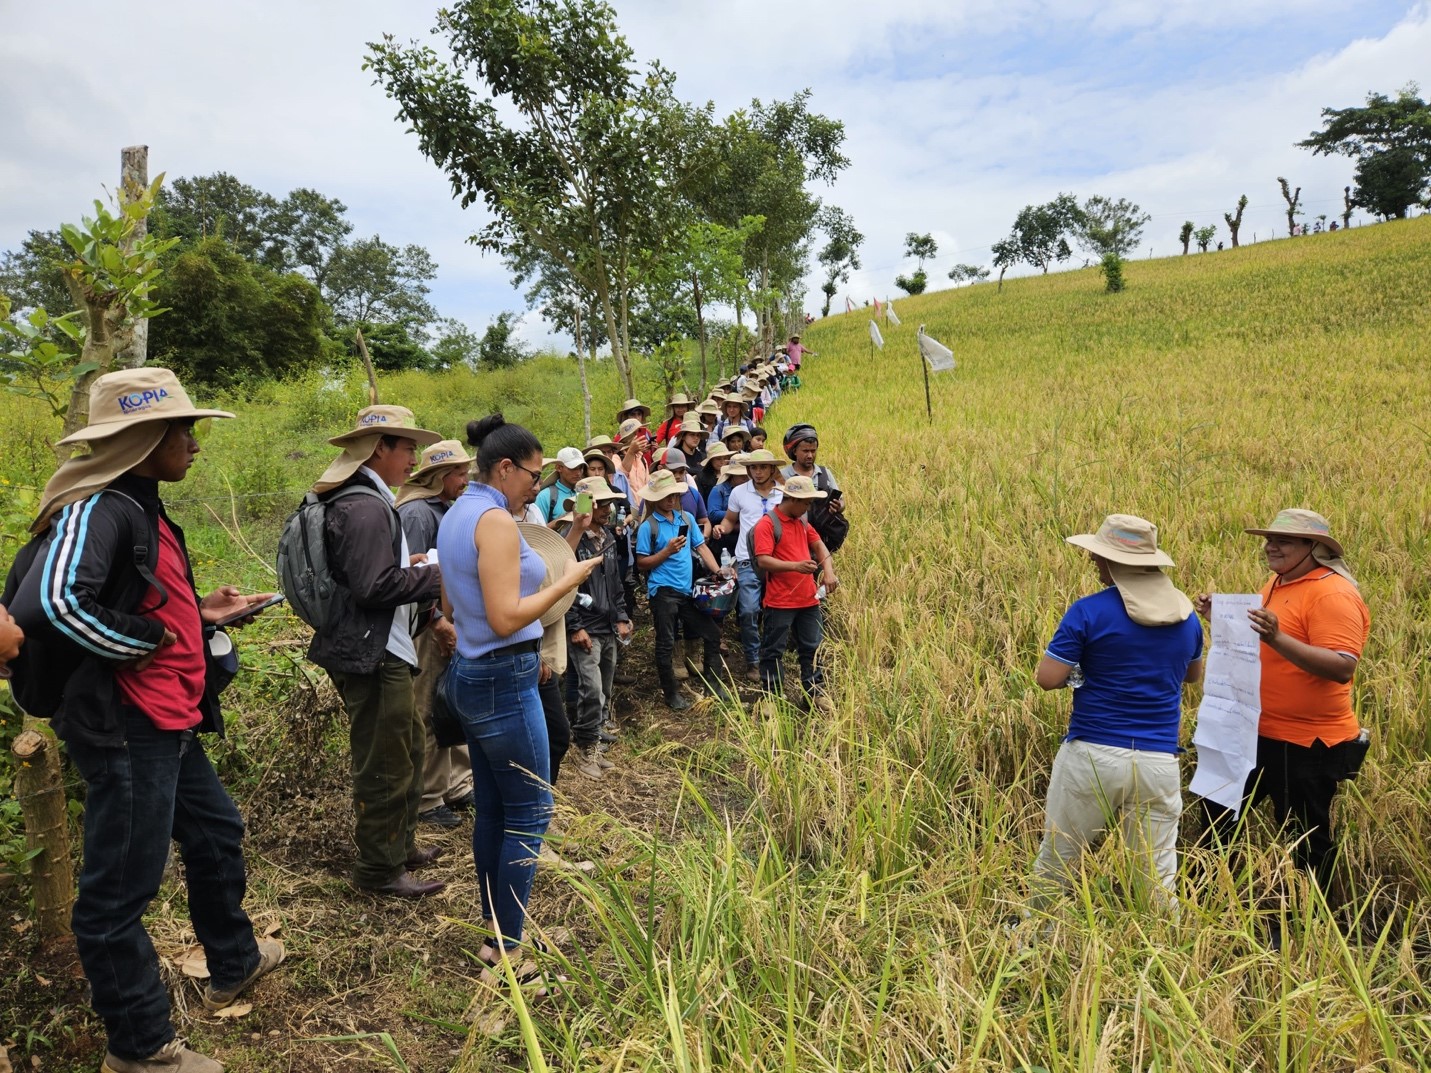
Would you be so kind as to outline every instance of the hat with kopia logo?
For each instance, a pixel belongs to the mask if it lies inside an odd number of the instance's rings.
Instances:
[[[372,405],[359,411],[352,430],[331,438],[327,441],[334,446],[344,447],[376,434],[408,439],[424,447],[438,443],[443,438],[439,433],[416,427],[413,412],[406,407],[391,405]]]
[[[227,411],[196,408],[172,371],[155,366],[106,373],[96,378],[89,387],[89,424],[57,442],[61,445],[101,441],[137,424],[156,421],[195,420],[208,417],[231,418],[236,415]]]
[[[690,488],[684,481],[678,481],[669,470],[658,470],[653,474],[645,487],[641,490],[640,495],[643,500],[654,503],[659,502],[672,495],[683,495]]]
[[[796,475],[786,478],[783,492],[784,498],[795,499],[807,499],[811,500],[828,498],[828,494],[817,489],[814,482],[810,477]]]
[[[416,481],[437,469],[444,469],[458,465],[470,465],[474,460],[466,452],[462,443],[456,440],[442,440],[425,448],[421,455],[418,466],[409,477],[409,482]]]
[[[634,417],[623,420],[620,425],[618,431],[618,439],[623,444],[635,437],[640,430],[645,426],[642,420]]]

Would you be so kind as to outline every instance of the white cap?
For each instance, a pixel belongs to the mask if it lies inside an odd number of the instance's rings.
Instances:
[[[556,454],[556,462],[570,469],[578,469],[585,465],[585,461],[582,451],[575,447],[564,447]]]

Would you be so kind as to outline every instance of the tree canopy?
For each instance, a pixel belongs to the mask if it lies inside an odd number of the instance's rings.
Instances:
[[[1315,155],[1344,155],[1356,161],[1353,203],[1385,218],[1405,218],[1410,207],[1431,201],[1431,106],[1419,96],[1417,87],[1412,83],[1400,90],[1394,98],[1380,93],[1369,93],[1365,106],[1322,109],[1323,129],[1296,143],[1298,147],[1311,149]]]

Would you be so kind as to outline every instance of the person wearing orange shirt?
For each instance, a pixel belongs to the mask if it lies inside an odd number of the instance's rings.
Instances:
[[[1248,612],[1252,627],[1260,638],[1261,702],[1256,762],[1244,788],[1244,808],[1251,808],[1270,797],[1278,823],[1288,825],[1294,838],[1293,857],[1298,867],[1313,874],[1328,898],[1338,855],[1329,812],[1339,783],[1356,775],[1367,752],[1367,740],[1354,711],[1351,684],[1370,629],[1370,615],[1326,518],[1308,509],[1282,510],[1269,527],[1245,532],[1265,537],[1264,552],[1273,575],[1261,590],[1262,606]],[[1225,841],[1235,821],[1232,812],[1204,799],[1211,832]],[[1196,605],[1204,619],[1210,614],[1210,595],[1202,595]]]

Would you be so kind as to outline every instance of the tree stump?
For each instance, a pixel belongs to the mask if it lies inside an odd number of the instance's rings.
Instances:
[[[29,849],[39,851],[30,861],[30,872],[39,934],[44,941],[70,936],[70,915],[74,897],[74,876],[69,844],[66,802],[56,741],[49,735],[33,728],[20,733],[11,746],[17,762],[15,792],[21,807]]]

